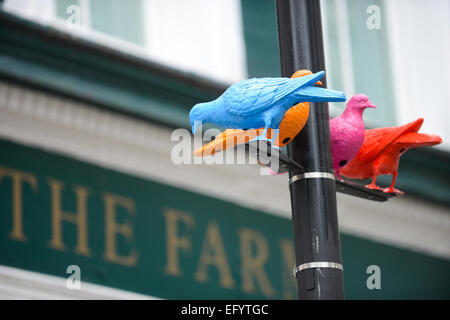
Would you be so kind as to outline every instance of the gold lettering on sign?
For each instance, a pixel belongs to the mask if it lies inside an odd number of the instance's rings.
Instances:
[[[128,266],[136,266],[138,259],[138,255],[136,250],[133,248],[128,256],[122,256],[117,253],[116,235],[121,234],[129,241],[131,242],[133,235],[133,230],[131,222],[120,224],[116,223],[116,207],[120,206],[126,209],[130,214],[135,214],[136,208],[134,201],[131,199],[124,197],[107,193],[104,193],[103,197],[105,208],[105,249],[104,258],[108,261]]]
[[[220,283],[222,287],[229,288],[233,287],[234,283],[226,256],[224,247],[217,223],[213,222],[208,224],[198,267],[195,275],[195,279],[201,282],[208,282],[208,276],[207,272],[209,266],[214,266],[218,269],[220,277]]]
[[[283,295],[283,299],[296,299],[297,295],[296,294],[296,278],[292,275],[292,271],[295,263],[293,242],[288,239],[282,239],[280,242],[281,253],[282,257],[282,275]]]
[[[33,192],[37,192],[38,188],[37,179],[33,174],[4,167],[0,167],[0,183],[4,176],[6,177],[10,177],[12,181],[12,224],[12,230],[9,234],[9,237],[14,240],[25,242],[28,241],[23,231],[23,215],[22,186],[24,182],[28,183],[32,188]]]
[[[178,231],[178,226],[179,222],[184,223],[189,229],[193,229],[195,223],[193,216],[185,212],[171,209],[166,209],[164,213],[166,221],[166,261],[165,272],[170,275],[176,276],[180,276],[182,273],[179,264],[179,251],[180,249],[186,252],[191,251],[192,247],[191,240],[187,236],[183,237],[179,236]]]
[[[51,248],[62,251],[67,249],[63,242],[62,223],[63,221],[76,224],[77,228],[77,244],[75,248],[75,252],[81,255],[89,256],[91,253],[88,247],[87,216],[87,200],[89,193],[87,188],[79,186],[72,186],[76,196],[77,212],[75,213],[66,212],[62,210],[62,197],[61,193],[64,188],[64,183],[54,179],[49,179],[48,183],[51,189],[51,200],[52,222],[52,237],[48,244]]]
[[[267,242],[261,233],[250,229],[241,229],[239,233],[241,245],[242,275],[242,288],[244,292],[253,293],[256,291],[254,280],[259,283],[262,293],[267,297],[274,297],[275,292],[263,268],[269,257],[269,251]],[[256,250],[254,256],[252,253],[253,246]]]

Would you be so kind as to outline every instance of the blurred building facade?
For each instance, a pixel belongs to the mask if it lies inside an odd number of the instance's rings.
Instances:
[[[255,76],[280,76],[274,0],[194,1],[118,0],[5,0],[0,13],[0,298],[252,298],[295,299],[295,282],[291,274],[294,261],[287,176],[260,176],[257,166],[189,164],[176,165],[171,160],[177,140],[175,128],[189,128],[188,111],[195,103],[214,99],[232,82]],[[400,125],[424,116],[423,132],[438,134],[449,141],[448,81],[450,44],[446,33],[450,22],[448,1],[335,1],[322,2],[329,88],[345,91],[347,95],[365,92],[378,107],[366,114],[367,127]],[[407,194],[381,204],[338,194],[338,206],[347,298],[449,298],[450,220],[449,143],[436,148],[409,151],[402,158],[397,186]],[[375,264],[381,272],[381,288],[372,288],[368,282]],[[82,288],[71,288],[74,278],[79,269]],[[344,104],[331,105],[332,116],[344,109]],[[381,184],[390,184],[390,177],[383,177]],[[425,21],[434,21],[433,30]]]

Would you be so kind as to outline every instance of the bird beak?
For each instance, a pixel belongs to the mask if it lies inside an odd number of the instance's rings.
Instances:
[[[376,109],[376,105],[375,105],[370,102],[369,102],[367,106],[368,108],[372,108]]]

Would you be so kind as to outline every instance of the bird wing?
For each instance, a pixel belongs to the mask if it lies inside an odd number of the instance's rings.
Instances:
[[[431,146],[442,143],[442,139],[438,136],[437,135],[427,134],[415,132],[410,132],[401,136],[397,139],[395,141],[396,146],[398,144],[407,147],[417,148],[418,147]]]
[[[415,121],[402,126],[396,127],[381,128],[366,130],[365,135],[363,146],[360,151],[355,158],[364,158],[368,160],[375,158],[389,146],[393,143],[400,137],[408,133],[413,132],[417,132],[420,128],[423,122],[423,118],[420,118]]]
[[[315,84],[319,79],[323,77],[323,71],[311,75],[298,78],[257,78],[246,80],[231,86],[226,90],[223,96],[227,111],[233,115],[244,116],[249,116],[266,111],[275,103],[285,97],[302,87]]]

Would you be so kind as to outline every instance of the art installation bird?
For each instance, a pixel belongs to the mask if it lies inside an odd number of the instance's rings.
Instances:
[[[267,132],[269,128],[275,129],[275,134],[271,137],[274,143],[280,123],[284,116],[285,112],[300,102],[341,101],[345,101],[345,94],[337,91],[314,87],[314,84],[324,76],[324,72],[322,71],[311,75],[297,78],[253,78],[232,85],[219,97],[214,101],[196,104],[190,111],[190,118],[193,134],[201,123],[211,123],[225,128],[236,129],[256,129],[264,127],[262,134],[252,140],[267,140]]]
[[[357,94],[348,101],[346,108],[343,113],[339,116],[330,120],[330,138],[333,160],[333,168],[338,179],[342,180],[340,173],[340,169],[348,163],[357,153],[362,145],[364,138],[365,128],[362,115],[366,108],[376,108],[376,106],[369,101],[368,97],[362,94]],[[218,136],[211,142],[194,152],[194,155],[199,156],[211,155],[218,151],[221,151],[239,144],[247,143],[262,133],[262,129],[255,130],[227,130]],[[287,111],[280,125],[280,133],[279,146],[283,146],[292,140],[286,140],[285,136],[297,135],[304,125],[304,115],[300,114],[306,110],[305,106],[297,105]],[[292,127],[298,123],[301,125],[297,132]],[[272,131],[268,130],[268,137],[271,137]],[[309,115],[309,105],[307,109]],[[270,174],[276,174],[275,171]]]
[[[362,115],[366,108],[377,108],[374,104],[373,105],[365,94],[356,94],[349,100],[343,113],[337,117],[330,120],[330,140],[334,171],[337,178],[342,181],[339,170],[352,160],[356,155],[364,142],[365,127]],[[272,171],[269,173],[274,175],[279,173]]]
[[[363,118],[363,113],[366,108],[376,108],[376,106],[370,102],[367,96],[362,94],[355,94],[348,102],[345,110],[341,115],[330,120],[330,139],[333,162],[333,167],[336,175],[339,180],[342,180],[340,173],[340,169],[350,162],[358,152],[362,145],[364,140],[365,128]]]
[[[228,129],[216,136],[214,140],[206,144],[202,147],[194,151],[194,156],[209,156],[229,148],[233,148],[238,145],[246,143],[255,138],[263,133],[264,128],[252,129],[247,130],[235,129]],[[294,139],[303,128],[307,121],[309,114],[309,102],[302,102],[287,110],[279,126],[279,134],[274,143],[275,146],[282,147]],[[312,72],[308,70],[297,70],[290,78],[294,78],[306,76],[312,74]],[[272,129],[268,129],[266,137],[271,138],[274,133]],[[319,80],[315,85],[323,85]]]
[[[340,172],[347,178],[362,179],[373,177],[372,183],[366,186],[366,188],[380,190],[389,193],[393,192],[403,194],[403,192],[394,188],[395,183],[398,173],[399,160],[401,155],[405,153],[408,149],[426,146],[436,145],[442,143],[442,139],[436,135],[418,133],[423,123],[424,119],[420,118],[415,121],[402,126],[396,127],[381,128],[366,130],[363,145],[352,161],[347,164]],[[391,174],[393,177],[390,187],[382,189],[376,185],[377,176],[381,174]]]

